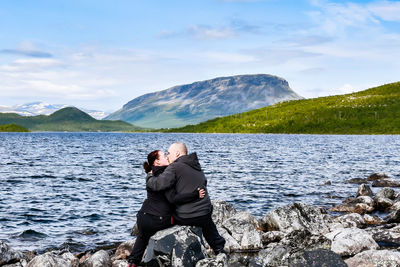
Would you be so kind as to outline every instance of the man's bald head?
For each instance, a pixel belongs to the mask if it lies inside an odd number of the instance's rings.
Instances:
[[[186,155],[187,155],[187,148],[185,144],[180,142],[176,142],[171,145],[168,150],[168,159],[169,163],[171,163],[181,156]]]

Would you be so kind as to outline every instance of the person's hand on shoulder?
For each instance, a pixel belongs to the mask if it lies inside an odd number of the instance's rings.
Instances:
[[[198,188],[199,196],[199,198],[204,198],[206,193],[205,189],[202,189]]]

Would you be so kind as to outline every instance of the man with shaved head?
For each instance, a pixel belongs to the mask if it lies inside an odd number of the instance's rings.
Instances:
[[[148,188],[154,191],[159,191],[174,187],[177,194],[191,193],[200,189],[206,189],[207,181],[199,163],[196,153],[187,154],[187,148],[185,144],[178,142],[172,144],[168,150],[168,160],[170,164],[163,173],[156,177],[149,177],[146,184]],[[202,228],[203,234],[207,242],[216,254],[224,251],[225,239],[220,236],[212,219],[212,205],[208,193],[203,197],[187,203],[177,204],[174,216],[175,223],[181,225],[198,226]]]

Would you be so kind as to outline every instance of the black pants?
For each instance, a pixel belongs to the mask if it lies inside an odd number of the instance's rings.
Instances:
[[[218,253],[223,250],[226,240],[219,234],[215,224],[212,219],[212,211],[209,214],[202,216],[191,218],[181,218],[174,215],[174,224],[182,225],[195,226],[201,227],[204,236],[207,242],[216,253]]]
[[[158,231],[165,229],[172,226],[171,221],[171,216],[163,216],[165,217],[156,216],[141,212],[138,212],[137,217],[137,223],[139,232],[136,239],[135,243],[130,255],[127,258],[128,262],[135,264],[140,264],[144,253],[149,241],[150,237]]]

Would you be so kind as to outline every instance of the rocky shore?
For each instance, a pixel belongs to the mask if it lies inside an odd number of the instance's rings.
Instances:
[[[227,241],[225,246],[226,254],[214,255],[202,236],[201,229],[195,227],[177,226],[156,233],[151,239],[143,260],[146,266],[326,266],[400,266],[400,192],[391,187],[400,187],[400,183],[382,174],[375,174],[365,179],[349,180],[348,183],[360,183],[358,191],[339,205],[330,209],[330,213],[322,208],[300,203],[295,203],[272,210],[259,219],[244,211],[238,211],[230,204],[223,201],[213,201],[214,210],[213,217],[220,233]],[[39,255],[29,252],[22,253],[11,248],[4,242],[0,241],[0,266],[15,267],[63,266],[104,267],[127,267],[125,259],[134,244],[135,238],[120,244],[117,248],[89,253],[86,252],[74,255],[68,251],[52,251]],[[380,187],[375,195],[371,189],[370,184],[374,187]]]

